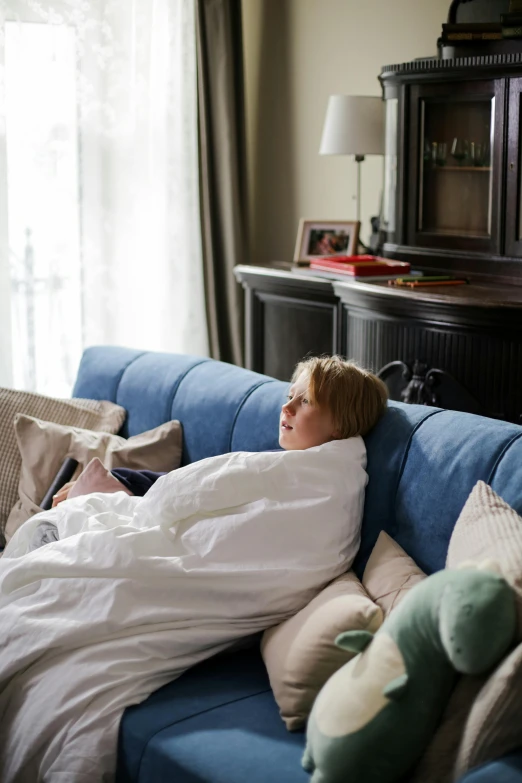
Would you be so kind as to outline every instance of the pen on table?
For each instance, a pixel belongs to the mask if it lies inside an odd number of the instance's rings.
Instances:
[[[424,282],[418,281],[406,282],[402,285],[412,288],[427,286],[436,286],[459,285],[468,283],[466,280],[446,280],[444,281],[432,281]]]
[[[405,276],[393,279],[388,281],[389,285],[403,284],[408,282],[417,281],[421,282],[438,281],[447,281],[457,279],[453,276],[449,275],[440,275],[435,276]]]

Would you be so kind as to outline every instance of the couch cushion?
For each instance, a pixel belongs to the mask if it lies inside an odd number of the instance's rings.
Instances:
[[[278,444],[278,432],[279,412],[288,385],[269,378],[223,362],[203,362],[196,366],[181,380],[172,405],[173,416],[183,422],[184,431],[184,464],[202,459],[206,457],[241,450],[260,451],[269,448],[276,448]],[[234,442],[234,432],[237,419],[248,398],[261,388],[262,397],[266,394],[266,388],[276,388],[277,403],[270,396],[272,416],[257,408],[249,418],[251,438]],[[273,414],[277,409],[277,419]]]
[[[266,671],[257,646],[253,649],[218,656],[198,665],[176,680],[160,689],[141,704],[126,710],[120,728],[117,783],[143,782],[169,780],[181,783],[265,783],[269,780],[291,783],[304,783],[310,779],[299,765],[305,742],[304,732],[289,733],[282,722],[270,688]]]
[[[469,414],[465,415],[451,411],[442,411],[423,422],[412,439],[396,496],[396,535],[391,534],[427,573],[444,567],[446,552],[454,525],[473,487],[479,479],[488,482],[507,445],[520,430],[518,426]],[[517,472],[522,483],[522,464],[518,464]]]
[[[515,753],[510,754],[499,760],[486,764],[471,771],[458,781],[461,783],[522,783],[522,750]]]
[[[369,480],[366,491],[364,515],[360,549],[353,565],[354,572],[361,580],[367,562],[374,547],[381,530],[385,530],[392,538],[396,538],[395,504],[397,491],[412,439],[423,423],[438,413],[438,409],[417,405],[405,405],[390,401],[387,411],[374,428],[365,438],[368,458],[367,469]],[[418,562],[414,552],[411,552],[401,543],[411,557]]]
[[[517,427],[512,437],[499,458],[488,483],[496,493],[502,497],[518,514],[522,515],[522,494],[521,490],[522,482],[522,478],[520,469],[522,465],[522,427]]]
[[[467,498],[476,482],[482,480],[489,484],[517,509],[522,502],[522,428],[516,425],[458,412],[390,402],[388,411],[367,438],[369,484],[367,488],[361,547],[353,567],[355,572],[360,576],[380,530],[384,529],[414,560],[428,574],[444,567],[449,540],[454,526]]]

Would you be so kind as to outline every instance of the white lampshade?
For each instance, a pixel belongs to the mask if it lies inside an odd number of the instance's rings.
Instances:
[[[333,95],[329,98],[319,153],[325,155],[355,154],[354,155],[384,154],[384,104],[381,98],[364,96]]]

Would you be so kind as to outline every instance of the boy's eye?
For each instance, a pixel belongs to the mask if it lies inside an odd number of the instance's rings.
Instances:
[[[310,404],[310,402],[309,398],[301,396],[302,395],[297,395],[297,397],[289,393],[286,397],[287,401],[293,401],[291,400],[305,404]]]

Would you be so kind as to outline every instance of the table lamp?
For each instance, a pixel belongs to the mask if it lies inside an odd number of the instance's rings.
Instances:
[[[384,155],[384,104],[381,98],[364,96],[331,95],[328,103],[319,153],[323,155],[342,155],[353,154],[358,165],[357,170],[357,221],[360,221],[361,187],[361,170],[360,165],[364,160],[366,155]]]

